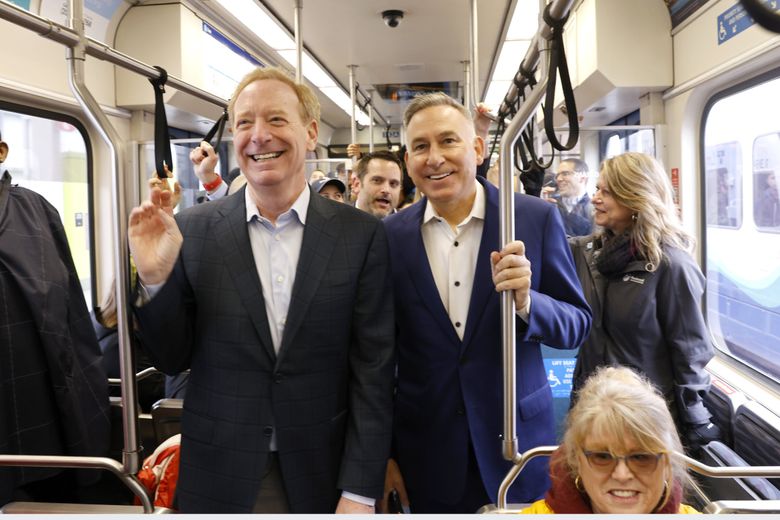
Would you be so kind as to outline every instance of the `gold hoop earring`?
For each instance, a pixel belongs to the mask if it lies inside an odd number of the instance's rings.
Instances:
[[[582,493],[584,492],[584,488],[582,487],[581,478],[578,474],[574,481],[575,488],[580,492]]]
[[[669,499],[670,495],[670,486],[668,480],[664,480],[664,489],[660,500],[656,508],[656,511],[660,511],[667,503]]]

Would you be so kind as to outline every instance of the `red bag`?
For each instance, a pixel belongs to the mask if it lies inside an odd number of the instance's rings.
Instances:
[[[153,506],[164,507],[172,509],[174,500],[179,471],[180,447],[181,435],[177,434],[164,441],[150,456],[145,459],[142,467],[137,476],[142,485],[146,488],[153,497]],[[140,505],[140,500],[136,496],[135,501],[136,505]]]

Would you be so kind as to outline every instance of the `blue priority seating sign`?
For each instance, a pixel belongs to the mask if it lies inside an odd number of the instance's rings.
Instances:
[[[576,359],[570,358],[553,358],[551,359],[544,359],[545,370],[547,373],[547,378],[554,398],[568,398],[571,392],[572,388],[573,375],[576,362]]]

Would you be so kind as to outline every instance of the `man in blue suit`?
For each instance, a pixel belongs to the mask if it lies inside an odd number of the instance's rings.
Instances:
[[[557,209],[536,198],[516,194],[516,239],[499,252],[498,191],[476,175],[476,167],[483,161],[484,141],[476,135],[468,110],[447,95],[436,93],[415,98],[404,113],[407,148],[406,159],[409,174],[426,198],[384,221],[390,246],[397,328],[398,362],[394,433],[394,458],[389,461],[386,488],[397,488],[404,499],[407,491],[413,513],[467,513],[496,500],[498,487],[511,465],[502,458],[500,438],[503,424],[499,292],[513,289],[517,312],[517,425],[519,450],[555,443],[552,398],[540,350],[540,343],[563,349],[576,349],[588,334],[591,317],[578,281]],[[523,470],[509,493],[509,502],[532,502],[549,488],[546,460],[535,460]]]

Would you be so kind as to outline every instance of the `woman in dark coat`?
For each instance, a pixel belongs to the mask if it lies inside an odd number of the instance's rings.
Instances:
[[[704,288],[704,278],[691,254],[695,241],[682,227],[673,198],[671,184],[662,166],[652,156],[630,152],[606,160],[603,164],[593,201],[594,223],[602,229],[589,236],[572,239],[570,243],[584,294],[593,311],[593,325],[590,335],[581,348],[575,369],[574,392],[600,365],[627,366],[643,373],[662,391],[680,428],[686,437],[688,448],[693,450],[720,435],[717,427],[712,424],[703,400],[710,387],[710,378],[704,368],[713,356],[713,346],[700,306]]]

